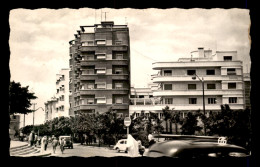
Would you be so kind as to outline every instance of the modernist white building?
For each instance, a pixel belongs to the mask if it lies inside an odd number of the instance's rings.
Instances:
[[[56,96],[57,100],[56,109],[56,113],[55,117],[59,117],[63,116],[68,117],[69,115],[69,107],[70,109],[69,102],[69,70],[71,69],[67,69],[63,68],[65,69],[61,69],[59,74],[56,74]]]
[[[69,69],[68,69],[65,68],[60,70],[59,74],[56,74],[56,93],[54,97],[53,97],[45,103],[45,121],[47,120],[51,120],[56,117],[60,117],[62,116],[69,117],[69,75]]]
[[[203,110],[203,100],[202,95],[203,91],[202,86],[202,78],[204,82],[205,112],[214,111],[220,111],[220,104],[228,104],[232,110],[245,109],[243,73],[242,61],[238,60],[236,51],[218,51],[213,55],[211,50],[205,50],[200,47],[197,51],[193,51],[191,58],[181,58],[177,61],[173,62],[155,62],[152,66],[153,70],[157,70],[158,74],[152,76],[153,83],[157,85],[157,89],[153,89],[150,93],[152,92],[153,98],[155,102],[154,105],[141,105],[134,103],[130,106],[130,114],[134,112],[139,113],[141,110],[161,113],[163,107],[168,106],[176,111],[181,111],[183,114],[189,111]],[[193,78],[197,75],[196,79]]]

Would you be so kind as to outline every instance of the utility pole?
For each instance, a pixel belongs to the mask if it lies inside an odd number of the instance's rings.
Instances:
[[[33,127],[34,125],[34,121],[35,109],[35,105],[38,103],[32,103],[34,107],[33,108]]]

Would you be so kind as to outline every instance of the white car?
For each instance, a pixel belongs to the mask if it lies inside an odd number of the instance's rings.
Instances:
[[[116,145],[115,145],[113,149],[119,151],[117,152],[123,151],[127,153],[127,146],[126,148],[127,143],[127,139],[122,139],[118,141]]]

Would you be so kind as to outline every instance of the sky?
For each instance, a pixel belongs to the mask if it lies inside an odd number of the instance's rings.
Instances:
[[[69,68],[69,41],[74,39],[77,30],[80,30],[80,26],[98,24],[102,21],[113,21],[117,25],[128,25],[130,33],[131,78],[131,83],[136,87],[146,87],[148,82],[151,82],[151,75],[157,73],[152,68],[152,63],[160,61],[176,61],[182,57],[190,58],[190,52],[195,50],[199,47],[212,50],[214,55],[216,51],[237,51],[238,59],[243,61],[244,72],[250,72],[250,11],[246,9],[180,9],[176,8],[168,9],[112,9],[108,8],[98,9],[85,8],[77,9],[71,9],[66,8],[57,10],[51,9],[17,9],[11,10],[9,15],[10,33],[9,44],[11,53],[9,66],[11,75],[11,81],[20,82],[22,86],[29,86],[30,92],[34,92],[38,98],[31,102],[36,103],[35,109],[41,107],[45,108],[44,103],[56,94],[56,76],[62,68]],[[35,112],[35,124],[40,124],[44,122],[44,112],[40,109]],[[26,125],[32,124],[32,113],[26,116]]]

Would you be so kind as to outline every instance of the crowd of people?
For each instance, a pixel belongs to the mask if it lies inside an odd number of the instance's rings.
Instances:
[[[56,148],[58,145],[60,145],[60,149],[63,155],[64,151],[65,139],[62,139],[59,143],[58,138],[53,135],[50,140],[50,138],[47,137],[49,136],[44,136],[41,138],[34,133],[34,131],[31,131],[30,136],[29,134],[28,145],[32,147],[34,146],[35,147],[40,146],[40,152],[43,153],[47,150],[48,143],[51,143],[53,151],[53,154],[55,154]]]

